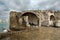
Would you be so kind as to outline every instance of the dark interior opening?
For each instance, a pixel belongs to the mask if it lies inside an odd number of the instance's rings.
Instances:
[[[51,22],[52,21],[56,20],[55,19],[55,18],[52,14],[50,17]]]
[[[24,17],[28,16],[28,22],[30,26],[38,26],[39,24],[39,20],[37,16],[33,13],[29,12],[27,12],[22,15],[23,21],[23,25],[26,25],[26,21]]]
[[[52,14],[50,17],[50,21],[54,22],[53,23],[53,27],[56,27],[55,20],[55,18]]]

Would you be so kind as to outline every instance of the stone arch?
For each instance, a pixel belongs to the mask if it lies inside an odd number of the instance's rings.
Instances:
[[[50,15],[50,20],[52,21],[56,20],[55,19],[54,15]]]
[[[55,24],[54,25],[55,19],[54,15],[50,15],[50,19],[49,24],[50,26],[54,26]]]
[[[36,16],[38,19],[40,17],[39,14],[38,14],[34,12],[24,12],[22,13],[21,18],[22,16],[23,15],[27,13],[28,14],[32,14]]]
[[[31,12],[26,12],[20,16],[24,19],[23,20],[24,25],[35,26],[39,26],[39,18],[35,13]]]

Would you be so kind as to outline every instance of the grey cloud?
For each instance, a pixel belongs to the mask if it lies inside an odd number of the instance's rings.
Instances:
[[[40,10],[60,10],[60,0],[46,0],[45,2],[44,0],[42,1],[42,0],[0,0],[0,19],[1,19],[4,21],[7,19],[9,21],[9,11],[12,9],[12,10],[16,10],[17,11],[29,10],[29,9],[32,9],[33,10],[33,9],[37,9],[37,10],[40,9]],[[36,1],[38,1],[37,3]],[[57,5],[56,3],[58,3]],[[8,23],[9,24],[9,22]],[[33,1],[33,2],[32,1]],[[32,2],[32,3],[31,3]],[[7,21],[6,22],[7,22]]]
[[[54,9],[53,6],[54,8],[54,4],[57,2],[60,2],[60,0],[53,0],[45,1],[33,4],[31,4],[31,1],[32,1],[36,2],[34,0],[7,0],[9,1],[4,0],[6,1],[2,0],[2,2],[4,2],[7,8],[6,11],[8,8],[8,10],[12,9],[18,11],[22,10],[20,11],[24,10],[33,9],[41,9],[39,10],[44,9],[48,9],[53,8]],[[47,8],[47,6],[50,6],[50,8]],[[57,9],[58,9],[57,7],[59,6],[55,7],[56,10]],[[39,0],[37,0],[37,1],[38,1]],[[52,7],[51,8],[51,6],[52,6]],[[59,3],[59,4],[60,4],[60,3]],[[59,10],[60,10],[60,9],[59,9]]]

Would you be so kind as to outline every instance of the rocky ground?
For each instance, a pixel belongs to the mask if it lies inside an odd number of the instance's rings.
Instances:
[[[5,33],[5,34],[0,34],[0,40],[60,40],[60,28],[55,28],[55,27],[40,27],[40,28],[37,28],[37,29],[31,28],[31,29],[27,29],[28,30],[14,31],[15,32]],[[9,35],[9,36],[6,36],[6,35]],[[2,35],[3,35],[3,36]],[[4,35],[5,35],[5,36]]]

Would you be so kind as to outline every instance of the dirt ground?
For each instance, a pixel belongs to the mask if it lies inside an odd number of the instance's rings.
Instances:
[[[33,29],[29,29],[21,31],[15,31],[10,34],[10,36],[3,38],[0,39],[1,40],[60,40],[60,28],[50,27],[40,27],[36,29],[31,28]],[[8,35],[7,33],[6,35]]]

